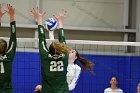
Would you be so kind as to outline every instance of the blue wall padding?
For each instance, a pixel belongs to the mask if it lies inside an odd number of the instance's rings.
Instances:
[[[80,78],[76,87],[75,90],[76,93],[103,93],[104,89],[108,87],[109,87],[109,83],[112,76],[116,76],[118,79],[119,85],[117,86],[124,90],[124,93],[135,93],[136,91],[136,87],[138,82],[140,82],[140,57],[138,56],[117,56],[107,55],[109,56],[103,55],[80,55],[94,63],[94,72],[92,75],[90,72],[86,71],[82,71]],[[41,69],[39,53],[27,52],[17,52],[15,58],[13,65],[13,78],[12,76],[13,81],[13,85],[15,93],[33,93],[34,89],[36,85],[41,84]]]

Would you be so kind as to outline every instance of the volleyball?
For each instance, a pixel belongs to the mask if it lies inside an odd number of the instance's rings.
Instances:
[[[57,27],[57,23],[55,19],[53,18],[47,18],[49,19],[45,20],[45,26],[48,31],[52,31]]]

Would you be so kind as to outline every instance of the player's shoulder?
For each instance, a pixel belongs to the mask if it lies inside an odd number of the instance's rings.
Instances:
[[[123,90],[119,88],[117,89],[119,92],[123,92]]]
[[[107,92],[105,91],[110,91],[111,89],[112,88],[107,88],[103,91]]]
[[[75,64],[75,68],[78,70],[81,70],[81,67],[79,65]]]

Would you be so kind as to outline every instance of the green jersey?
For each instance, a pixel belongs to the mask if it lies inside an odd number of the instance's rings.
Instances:
[[[69,93],[69,91],[66,77],[67,71],[68,59],[68,55],[69,54],[65,53],[58,55],[53,55],[49,54],[48,48],[46,46],[46,42],[45,38],[44,27],[40,25],[38,26],[39,40],[39,49],[41,60],[41,67],[42,71],[41,69],[42,75],[42,93]]]
[[[15,21],[14,21],[10,23],[11,33],[11,34],[9,42],[8,50],[4,55],[0,56],[0,93],[13,93],[12,85],[11,81],[12,82],[11,78],[12,76],[12,65],[16,49],[16,30]]]

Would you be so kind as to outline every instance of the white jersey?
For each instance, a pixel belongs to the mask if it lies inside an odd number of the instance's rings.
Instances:
[[[118,88],[114,90],[110,89],[112,88],[108,88],[104,90],[104,93],[123,93],[123,90],[119,88]]]
[[[76,64],[69,64],[67,68],[68,72],[67,73],[67,79],[69,90],[70,91],[72,91],[75,87],[79,78],[81,70],[81,67]]]

